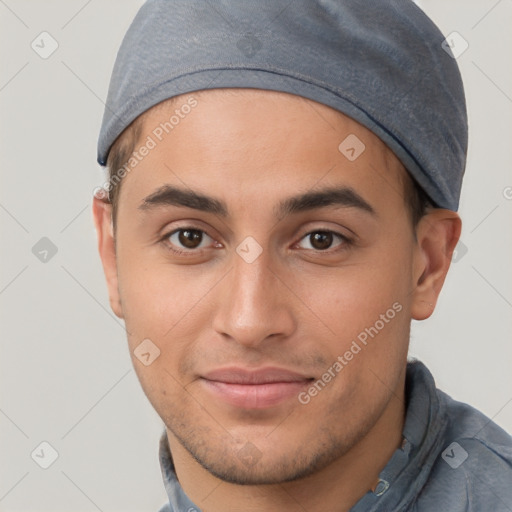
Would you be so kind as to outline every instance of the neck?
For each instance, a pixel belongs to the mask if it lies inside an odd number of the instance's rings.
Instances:
[[[405,411],[404,398],[405,372],[398,388],[373,428],[345,454],[323,469],[309,476],[296,481],[270,485],[237,485],[222,481],[203,468],[178,441],[168,429],[167,434],[177,475],[182,488],[194,503],[202,509],[209,512],[223,512],[227,509],[234,510],[275,512],[285,510],[293,512],[322,512],[326,510],[335,510],[339,512],[348,512],[366,493],[375,489],[380,473],[396,450],[401,446]]]

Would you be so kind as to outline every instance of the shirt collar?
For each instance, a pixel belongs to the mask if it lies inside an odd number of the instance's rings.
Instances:
[[[162,475],[170,506],[170,512],[182,512],[195,511],[199,512],[200,509],[190,500],[182,488],[178,481],[168,442],[166,429],[165,428],[160,438],[159,449],[159,456]]]
[[[379,483],[374,490],[365,494],[350,511],[361,512],[391,510],[397,511],[408,510],[425,484],[435,461],[445,440],[444,435],[448,422],[444,402],[439,400],[434,380],[431,373],[422,362],[414,360],[407,364],[405,391],[406,414],[403,431],[403,442],[401,447],[396,450],[379,476]]]

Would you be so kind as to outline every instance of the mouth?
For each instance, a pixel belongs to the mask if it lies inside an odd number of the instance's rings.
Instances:
[[[208,372],[200,378],[205,390],[215,398],[235,407],[246,409],[263,409],[279,405],[288,400],[297,396],[314,378],[284,369],[270,367],[251,370],[235,367],[231,367]]]

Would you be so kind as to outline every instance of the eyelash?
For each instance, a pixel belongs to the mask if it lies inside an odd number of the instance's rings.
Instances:
[[[298,244],[303,240],[312,235],[318,233],[331,234],[335,238],[340,238],[340,245],[333,249],[329,248],[325,250],[316,249],[302,249],[308,251],[312,251],[317,254],[332,254],[340,252],[349,248],[354,242],[351,238],[330,229],[324,229],[320,228],[309,231],[301,236],[299,240],[294,246]]]
[[[204,235],[209,236],[204,230],[193,226],[185,226],[171,231],[163,236],[160,240],[161,243],[165,245],[166,249],[178,256],[196,256],[202,252],[206,248],[185,250],[173,247],[169,242],[169,238],[173,235],[182,231],[190,230],[191,231],[196,231]],[[319,253],[329,254],[339,252],[347,249],[354,244],[353,240],[345,235],[332,230],[319,228],[319,229],[312,230],[305,233],[300,237],[299,241],[294,244],[295,246],[308,236],[317,233],[327,233],[339,238],[341,241],[340,247],[333,250],[329,249],[324,250],[302,249],[306,251],[312,251]]]
[[[193,226],[185,226],[173,230],[168,233],[161,238],[160,242],[162,242],[167,250],[174,254],[178,256],[196,256],[203,252],[204,248],[198,249],[181,249],[173,247],[169,241],[170,237],[175,234],[180,232],[189,230],[192,231],[196,231],[204,235],[209,236],[204,230]]]

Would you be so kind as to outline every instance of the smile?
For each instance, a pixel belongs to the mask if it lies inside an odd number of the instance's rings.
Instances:
[[[264,368],[253,371],[234,367],[212,371],[201,377],[201,381],[205,389],[214,397],[223,401],[235,407],[249,409],[263,409],[278,405],[296,396],[303,389],[311,382],[312,378],[290,371],[277,368]]]

